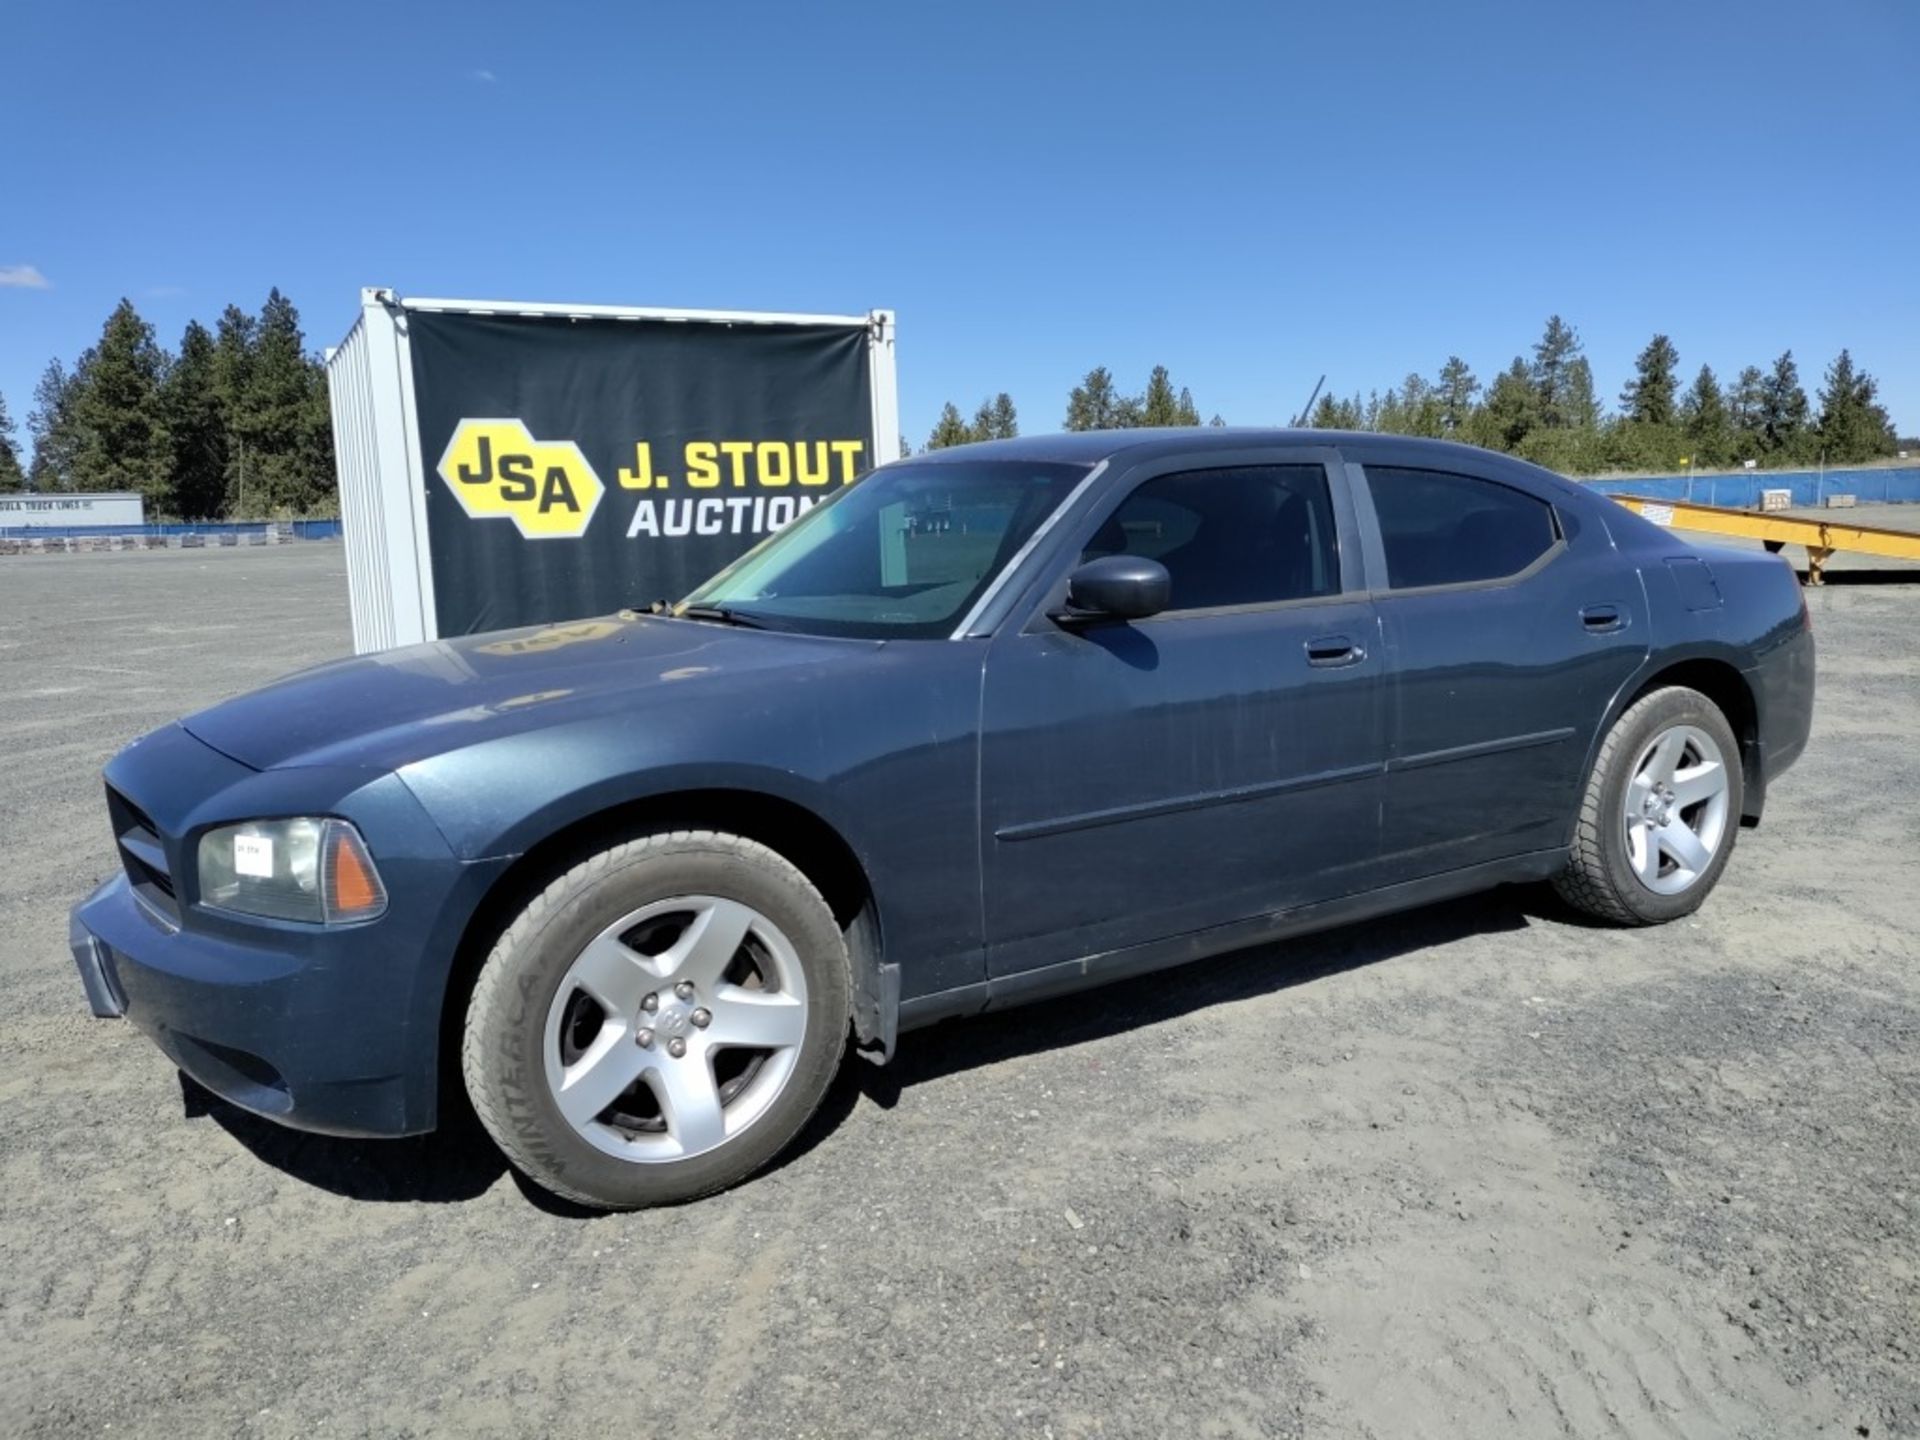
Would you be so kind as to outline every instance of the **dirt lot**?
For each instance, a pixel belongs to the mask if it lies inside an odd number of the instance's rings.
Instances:
[[[1506,892],[1221,960],[1053,1005],[913,1036],[893,1069],[851,1066],[796,1156],[734,1193],[670,1212],[588,1219],[527,1192],[469,1131],[392,1144],[291,1135],[186,1090],[158,1052],[123,1024],[90,1020],[65,950],[65,908],[113,865],[95,772],[118,745],[179,713],[348,647],[339,549],[284,550],[0,559],[0,1433],[258,1435],[600,1432],[729,1436],[1880,1436],[1920,1433],[1920,584],[1834,585],[1812,595],[1824,682],[1815,742],[1699,917],[1660,931],[1589,929],[1535,891]]]

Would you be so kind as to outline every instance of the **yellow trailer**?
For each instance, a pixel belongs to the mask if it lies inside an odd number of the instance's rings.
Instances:
[[[1809,558],[1807,584],[1823,584],[1823,566],[1836,549],[1910,561],[1920,561],[1920,533],[1826,520],[1798,518],[1782,514],[1739,510],[1680,501],[1661,501],[1638,496],[1612,495],[1613,500],[1649,520],[1669,528],[1760,540],[1772,552],[1787,544],[1804,546]]]

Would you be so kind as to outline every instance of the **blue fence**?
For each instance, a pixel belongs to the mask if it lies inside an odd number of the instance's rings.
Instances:
[[[282,522],[223,522],[156,524],[132,526],[66,526],[0,527],[0,539],[63,539],[105,537],[159,538],[201,536],[217,545],[222,535],[233,535],[243,542],[254,536],[264,537],[272,527],[301,540],[335,540],[341,537],[341,521],[336,519]]]
[[[1821,506],[1831,494],[1852,494],[1860,504],[1889,503],[1920,503],[1920,466],[1853,470],[1799,471],[1756,471],[1725,474],[1680,475],[1622,478],[1600,477],[1585,481],[1604,492],[1664,500],[1684,500],[1733,508],[1758,508],[1762,489],[1791,489],[1795,506]]]

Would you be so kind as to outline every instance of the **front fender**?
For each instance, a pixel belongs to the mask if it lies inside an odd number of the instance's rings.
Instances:
[[[560,785],[553,785],[550,736],[545,743],[499,742],[406,768],[401,777],[440,826],[450,846],[461,859],[516,858],[549,837],[589,817],[629,804],[690,791],[735,791],[771,797],[808,809],[859,849],[843,817],[838,815],[829,786],[773,765],[719,762],[671,763],[633,768],[633,758],[568,750]],[[542,736],[518,737],[539,742]]]
[[[715,792],[765,797],[805,811],[836,833],[863,871],[880,912],[888,958],[911,957],[900,978],[906,994],[940,990],[979,979],[983,963],[979,874],[977,729],[980,647],[939,641],[885,648],[872,655],[870,674],[802,688],[804,676],[695,693],[663,693],[629,709],[487,737],[409,763],[398,772],[461,860],[514,859],[578,823],[611,810],[677,794]]]

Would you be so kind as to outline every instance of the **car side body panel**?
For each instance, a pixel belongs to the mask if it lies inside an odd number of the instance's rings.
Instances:
[[[1378,853],[1382,672],[1374,617],[1338,455],[1325,447],[1274,446],[1156,457],[1112,469],[1104,487],[1068,525],[1016,622],[1002,626],[987,655],[981,741],[981,836],[990,975],[996,978],[1330,898],[1370,884]],[[1083,546],[1139,486],[1167,474],[1272,465],[1316,467],[1327,478],[1341,557],[1342,592],[1310,600],[1169,612],[1131,623],[1061,626],[1051,618]],[[1352,644],[1350,652],[1316,665],[1310,647],[1337,636]]]
[[[1742,736],[1746,765],[1745,818],[1752,824],[1761,818],[1769,785],[1802,753],[1810,735],[1815,691],[1816,646],[1796,571],[1782,556],[1709,543],[1695,544],[1623,508],[1609,504],[1601,512],[1618,548],[1639,572],[1649,595],[1653,647],[1643,667],[1622,686],[1609,710],[1609,721],[1662,672],[1695,662],[1711,662],[1738,673],[1754,711],[1749,734]]]
[[[1609,533],[1589,512],[1589,498],[1487,457],[1467,456],[1449,462],[1447,473],[1515,490],[1553,506],[1561,539],[1524,570],[1508,578],[1476,583],[1395,590],[1384,574],[1376,590],[1389,672],[1389,743],[1383,824],[1386,884],[1566,843],[1580,785],[1611,694],[1641,665],[1651,645],[1645,591],[1630,567],[1622,565]],[[1373,489],[1392,480],[1373,477],[1371,465],[1357,465],[1362,528],[1380,555]],[[1384,446],[1373,460],[1381,469],[1434,469],[1431,459],[1398,457]]]

